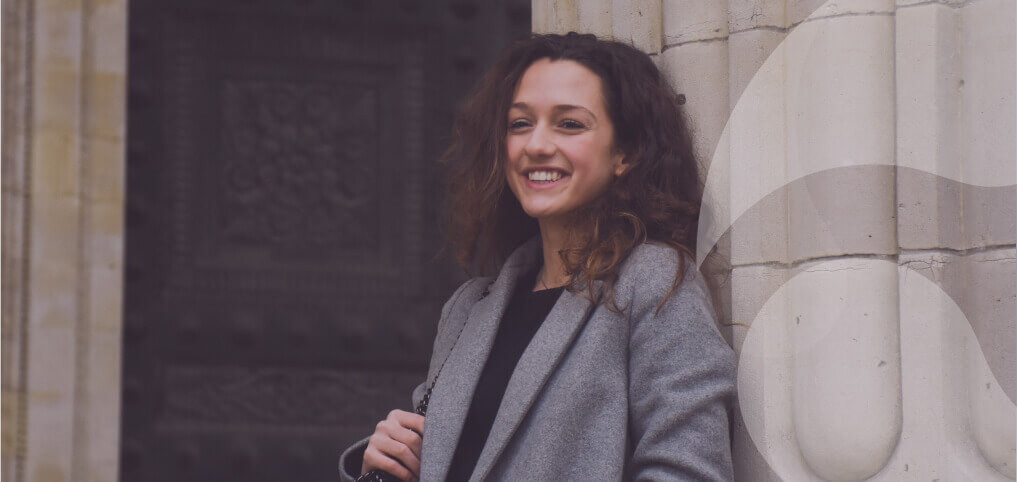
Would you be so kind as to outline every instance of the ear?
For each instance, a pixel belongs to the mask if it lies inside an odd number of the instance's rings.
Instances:
[[[620,177],[628,171],[632,164],[626,162],[625,155],[620,153],[616,155],[614,173],[616,177]]]

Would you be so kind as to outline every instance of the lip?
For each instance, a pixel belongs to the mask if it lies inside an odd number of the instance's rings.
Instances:
[[[551,167],[536,167],[526,169],[520,174],[524,182],[527,187],[534,190],[548,190],[566,183],[564,182],[572,176],[569,173],[562,169]],[[561,177],[557,180],[552,182],[543,182],[539,183],[529,179],[529,173],[536,171],[552,171],[560,173]]]

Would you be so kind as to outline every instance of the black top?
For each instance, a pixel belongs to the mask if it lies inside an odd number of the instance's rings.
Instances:
[[[492,348],[479,379],[448,474],[447,481],[467,481],[472,474],[486,441],[511,376],[521,355],[563,291],[562,287],[538,291],[531,291],[536,279],[536,271],[521,278],[516,286],[499,326]]]

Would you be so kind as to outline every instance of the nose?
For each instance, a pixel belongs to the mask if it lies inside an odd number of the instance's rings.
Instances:
[[[552,156],[556,150],[552,135],[548,127],[539,124],[532,130],[525,147],[526,154],[531,158],[543,158]]]

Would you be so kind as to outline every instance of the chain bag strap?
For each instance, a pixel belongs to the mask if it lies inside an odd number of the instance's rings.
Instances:
[[[414,412],[419,415],[426,416],[427,411],[431,394],[438,378],[444,366],[458,342],[466,325],[466,320],[464,320],[461,326],[454,342],[443,360],[429,386],[415,408]],[[380,469],[374,469],[363,474],[357,478],[355,482],[401,482],[401,479],[387,472]],[[489,285],[483,291],[477,301],[486,297],[489,293]]]

